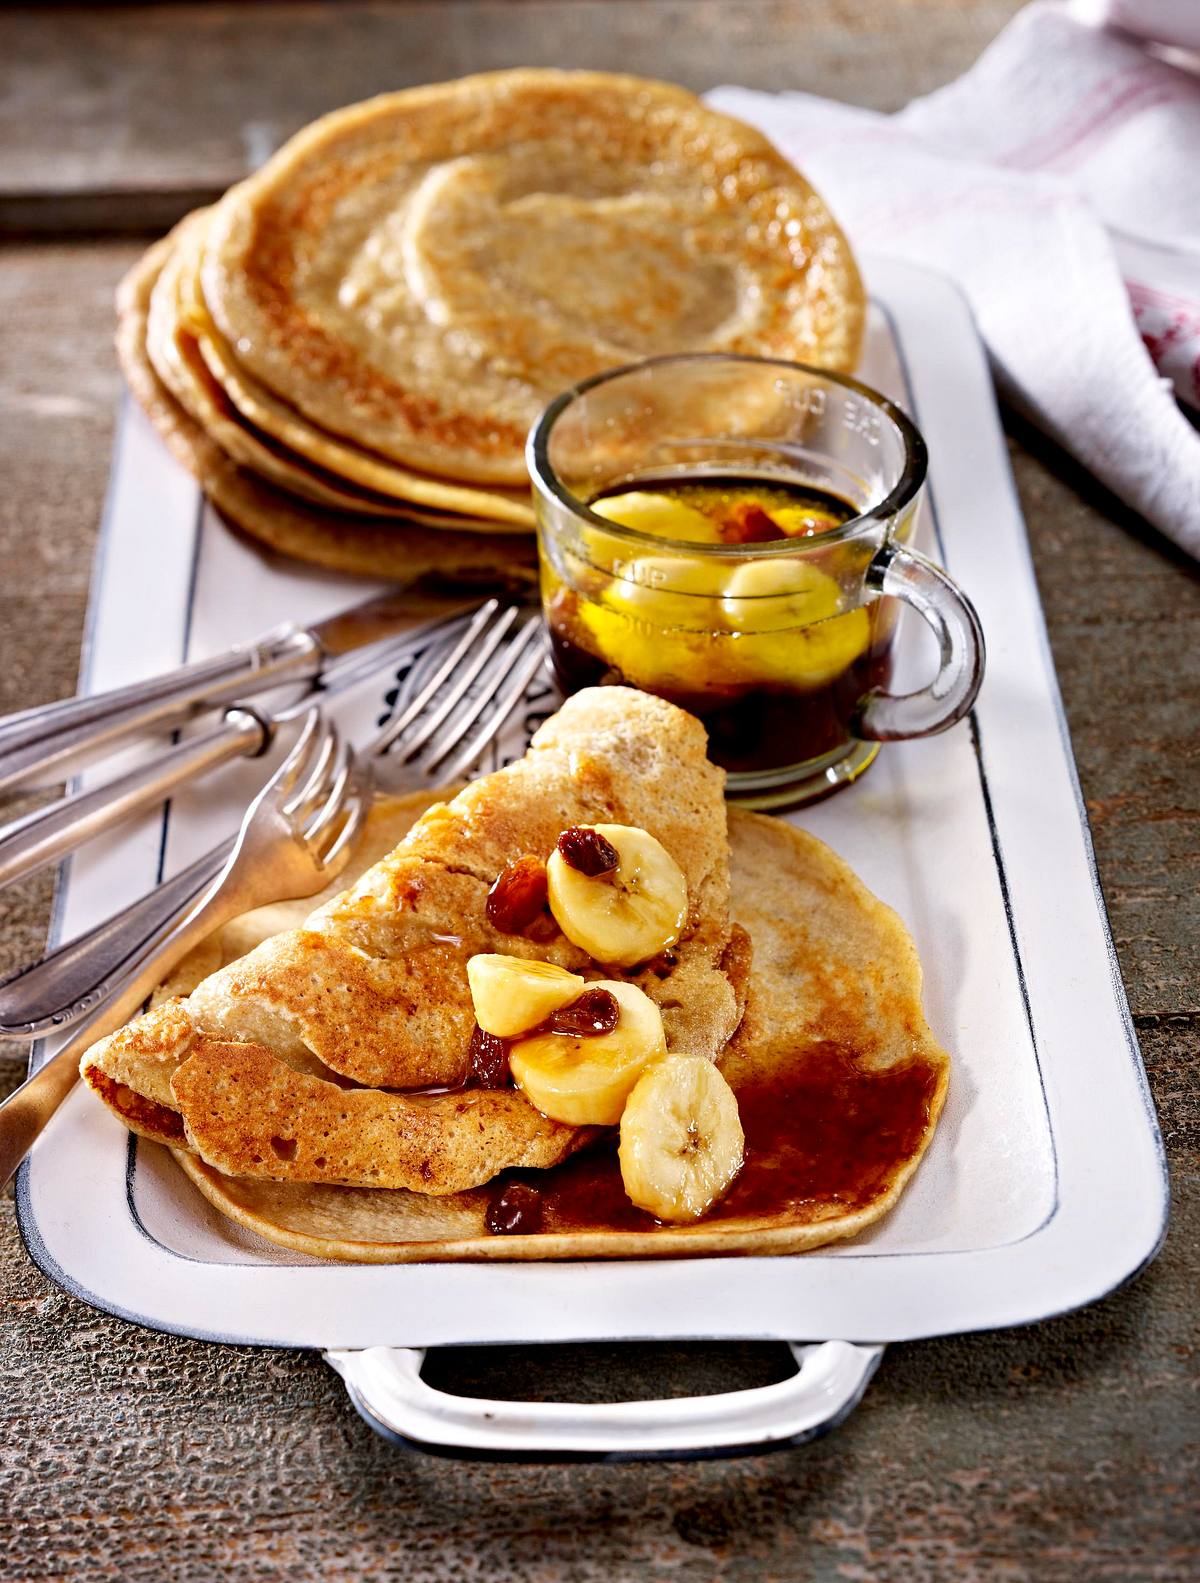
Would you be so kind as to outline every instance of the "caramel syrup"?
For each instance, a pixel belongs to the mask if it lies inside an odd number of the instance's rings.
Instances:
[[[722,642],[714,639],[708,666],[682,674],[645,670],[645,654],[634,667],[622,650],[628,634],[605,643],[594,629],[594,598],[549,576],[543,568],[543,586],[552,662],[562,690],[568,694],[593,686],[627,684],[644,687],[698,717],[708,732],[710,757],[730,773],[755,774],[819,760],[846,748],[855,736],[855,723],[864,696],[891,683],[896,615],[893,599],[881,599],[865,607],[869,631],[863,648],[833,673],[806,681],[802,664],[795,679],[743,681],[728,666]],[[857,513],[853,503],[815,487],[754,476],[674,477],[639,479],[604,492],[619,495],[632,488],[670,498],[712,520],[712,544],[752,544],[794,540],[809,553],[825,534],[845,524]],[[823,552],[822,569],[834,578],[856,566],[862,547],[832,541]],[[789,634],[779,633],[775,644],[782,649]],[[643,619],[654,623],[652,605]],[[782,513],[778,523],[769,513]]]
[[[182,1116],[168,1107],[149,1099],[97,1069],[89,1070],[88,1081],[111,1108],[136,1128],[144,1129],[183,1145],[186,1141]]]
[[[676,475],[650,476],[609,486],[591,501],[593,505],[609,496],[619,496],[633,489],[665,496],[712,519],[712,543],[748,543],[810,538],[841,526],[858,514],[856,504],[817,486],[765,475],[705,474],[691,477]],[[787,512],[781,523],[773,518],[771,512]]]
[[[765,1082],[734,1086],[746,1142],[745,1165],[729,1191],[698,1224],[786,1216],[791,1224],[827,1218],[831,1211],[846,1212],[864,1208],[884,1191],[900,1166],[913,1158],[926,1132],[940,1074],[933,1064],[916,1059],[880,1072],[863,1071],[840,1046],[820,1045],[804,1050],[793,1066]],[[523,1181],[540,1190],[542,1228],[547,1232],[611,1230],[652,1232],[659,1222],[631,1204],[624,1191],[614,1141],[611,1137],[547,1172],[508,1172],[493,1185],[499,1193],[511,1182]]]
[[[866,651],[840,674],[822,686],[804,691],[772,686],[713,685],[701,691],[682,685],[647,688],[700,719],[708,733],[710,758],[730,773],[754,774],[818,760],[843,748],[853,737],[853,725],[864,697],[874,689],[886,689],[892,678],[894,619],[873,611],[872,641]],[[575,637],[578,596],[571,591],[561,591],[549,613],[550,656],[560,686],[566,695],[591,687],[630,684],[618,666],[597,655]]]

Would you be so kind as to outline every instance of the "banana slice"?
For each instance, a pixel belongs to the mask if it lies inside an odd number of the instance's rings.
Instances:
[[[815,690],[835,680],[865,653],[871,641],[870,617],[866,608],[860,607],[807,626],[787,631],[735,634],[728,650],[731,672],[745,683],[775,685],[800,691]]]
[[[722,603],[725,620],[735,630],[752,633],[782,630],[820,621],[838,613],[842,597],[837,581],[804,559],[763,559],[740,564],[729,576]]]
[[[717,527],[713,519],[696,509],[660,493],[634,490],[596,500],[589,505],[593,513],[620,525],[662,538],[707,543],[719,542]]]
[[[477,1022],[483,1031],[501,1038],[512,1038],[535,1027],[556,1011],[578,998],[586,986],[583,977],[549,963],[492,953],[473,955],[467,962],[467,974]]]
[[[590,635],[589,647],[626,680],[645,691],[661,691],[674,696],[687,691],[703,692],[709,687],[714,671],[712,627],[720,623],[695,624],[701,605],[719,617],[720,597],[688,599],[690,609],[679,624],[670,626],[671,612],[653,611],[648,603],[637,613],[607,589],[601,601],[583,600],[577,617]],[[689,597],[681,594],[680,603]]]
[[[557,848],[547,863],[549,904],[552,914],[565,935],[598,962],[627,969],[648,960],[677,941],[688,919],[688,898],[685,878],[677,863],[655,838],[642,829],[620,825],[599,824],[591,826],[617,850],[617,869],[593,878],[571,867]]]
[[[864,653],[870,643],[870,616],[865,606],[841,611],[842,595],[836,580],[810,563],[791,557],[746,563],[732,572],[722,604],[726,619],[735,631],[727,651],[733,671],[744,682],[779,685],[804,690],[820,687],[835,679]]]
[[[744,1138],[736,1098],[716,1066],[701,1056],[671,1055],[645,1069],[629,1096],[620,1123],[619,1159],[625,1191],[635,1205],[665,1222],[688,1222],[701,1217],[728,1189],[744,1163]]]
[[[514,1080],[536,1108],[549,1118],[573,1125],[614,1125],[620,1120],[627,1097],[647,1064],[665,1055],[666,1042],[659,1008],[635,985],[614,981],[601,981],[588,988],[609,990],[619,1003],[617,1026],[609,1033],[590,1037],[548,1033],[517,1041],[510,1049],[510,1067]]]
[[[685,556],[642,556],[629,564],[623,576],[613,579],[605,594],[606,601],[615,608],[656,629],[667,627],[709,631],[721,622],[722,609],[720,601],[724,591],[725,571],[722,566]]]

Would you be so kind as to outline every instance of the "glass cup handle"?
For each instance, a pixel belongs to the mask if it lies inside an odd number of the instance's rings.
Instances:
[[[894,596],[918,612],[935,634],[940,652],[939,669],[930,685],[902,696],[877,688],[863,697],[854,726],[855,733],[860,739],[884,741],[919,737],[944,731],[966,715],[976,699],[984,674],[985,644],[978,616],[970,601],[942,569],[921,554],[891,541],[874,557],[866,576],[867,587],[882,595]]]

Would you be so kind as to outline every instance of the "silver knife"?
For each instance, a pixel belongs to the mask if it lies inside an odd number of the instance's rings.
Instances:
[[[260,756],[271,744],[278,730],[304,716],[313,704],[311,693],[283,707],[267,710],[241,698],[225,708],[210,729],[165,748],[157,757],[95,787],[73,792],[0,828],[0,891],[39,868],[55,862],[99,834],[170,797],[178,788],[236,758]],[[358,685],[417,652],[433,633],[455,634],[467,618],[452,614],[437,622],[409,623],[403,631],[331,658],[315,681],[322,696],[331,696]]]
[[[474,601],[458,594],[436,592],[417,582],[393,589],[306,627],[287,623],[252,642],[139,683],[92,696],[78,697],[0,718],[0,793],[59,782],[82,766],[105,756],[133,735],[169,731],[199,713],[293,682],[317,686],[330,659],[469,607],[487,590],[480,589]]]

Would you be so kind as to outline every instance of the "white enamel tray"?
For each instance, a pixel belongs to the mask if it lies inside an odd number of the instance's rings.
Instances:
[[[988,641],[988,672],[973,718],[938,739],[887,747],[863,781],[795,819],[831,843],[911,927],[925,967],[928,1018],[955,1059],[948,1103],[932,1147],[896,1212],[855,1241],[799,1257],[502,1265],[334,1266],[287,1254],[223,1222],[155,1145],[135,1141],[90,1095],[76,1091],[21,1172],[19,1219],[32,1257],[57,1283],[90,1303],[144,1325],[212,1340],[324,1349],[367,1419],[400,1441],[495,1455],[677,1455],[797,1442],[840,1420],[862,1393],[885,1341],[1030,1322],[1094,1300],[1134,1274],[1157,1251],[1168,1200],[1162,1149],[1097,886],[1088,832],[985,358],[962,297],[940,277],[878,258],[867,268],[873,303],[862,377],[901,402],[926,434],[932,459],[923,541],[976,601]],[[83,685],[107,689],[253,636],[283,618],[316,618],[364,594],[364,585],[267,558],[226,530],[130,405],[122,414],[89,621]],[[765,1390],[690,1401],[593,1407],[468,1402],[435,1393],[419,1379],[421,1350],[438,1344],[692,1337],[775,1339],[796,1342],[797,1376]],[[67,938],[178,869],[232,829],[263,769],[238,766],[72,861],[61,887],[54,932]],[[383,698],[357,699],[352,725],[379,715]],[[919,634],[909,633],[911,666],[921,665]]]

